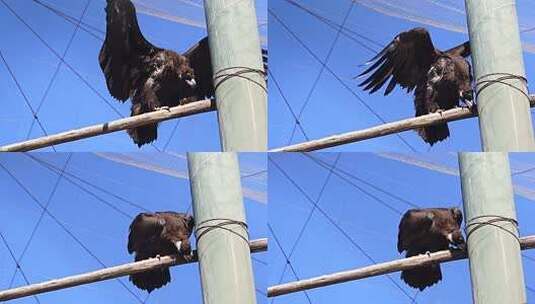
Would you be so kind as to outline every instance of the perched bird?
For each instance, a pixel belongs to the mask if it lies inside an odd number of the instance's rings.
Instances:
[[[183,54],[157,47],[145,39],[139,27],[135,8],[130,0],[107,0],[106,13],[106,36],[99,55],[99,63],[105,77],[108,90],[113,97],[122,102],[131,99],[132,104],[131,111],[132,116],[178,105],[215,96],[213,80],[213,73],[208,36],[202,39]],[[128,134],[139,147],[157,139],[157,124],[151,124],[128,130]],[[267,50],[261,50],[265,69],[267,69]]]
[[[427,209],[412,209],[407,211],[403,216],[399,225],[399,230],[397,248],[400,253],[406,250],[406,257],[409,257],[449,249],[451,245],[464,249],[465,243],[461,230],[461,225],[463,217],[461,211],[457,208],[431,208]],[[430,286],[438,282],[443,278],[439,263],[402,271],[401,277],[408,285],[421,291]]]
[[[173,51],[160,48],[153,45],[145,39],[140,30],[137,19],[135,7],[130,0],[107,0],[106,12],[107,16],[106,36],[99,55],[99,63],[104,74],[109,92],[115,98],[123,102],[130,98],[132,102],[131,116],[156,110],[165,107],[177,106],[181,100],[192,94],[196,84],[194,69],[190,66],[188,57],[179,54]],[[139,147],[151,142],[157,138],[157,124],[143,126],[128,130],[128,134]],[[210,62],[198,62],[201,67],[204,63],[209,66]],[[193,50],[189,55],[199,57]],[[212,76],[199,75],[204,78]]]
[[[158,212],[154,213],[142,213],[138,214],[129,227],[128,250],[130,254],[135,253],[135,261],[140,261],[146,259],[168,255],[191,256],[191,250],[189,239],[192,233],[194,225],[194,221],[193,217],[186,214],[173,212]],[[167,284],[171,280],[169,268],[161,268],[131,275],[130,278],[134,285],[143,290],[150,292]]]
[[[380,89],[384,84],[388,83],[383,95],[387,95],[398,85],[407,90],[407,93],[414,91],[414,103],[416,116],[439,112],[459,106],[461,99],[468,107],[472,106],[473,95],[471,66],[465,58],[471,54],[469,41],[446,51],[442,51],[435,48],[427,30],[423,28],[415,28],[398,35],[379,53],[367,63],[372,65],[356,77],[372,73],[359,86],[364,86],[364,90],[373,93]],[[419,129],[418,132],[424,141],[432,145],[449,137],[449,130],[447,124],[443,123]]]

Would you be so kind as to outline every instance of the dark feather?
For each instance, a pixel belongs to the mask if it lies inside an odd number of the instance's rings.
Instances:
[[[420,137],[427,143],[432,146],[437,143],[444,140],[450,136],[449,128],[447,124],[443,123],[444,124],[438,124],[418,129],[417,130]]]
[[[360,74],[361,76],[369,73],[376,69],[374,73],[366,79],[363,83],[375,83],[377,86],[367,86],[365,90],[372,89],[373,92],[377,91],[385,83],[384,78],[393,75],[396,83],[405,88],[414,88],[420,80],[419,77],[412,77],[415,75],[420,76],[426,73],[434,59],[437,55],[437,51],[434,47],[428,32],[422,28],[417,28],[409,31],[400,33],[393,41],[371,60],[371,62],[378,60],[372,66]],[[414,64],[405,64],[406,62]]]
[[[385,61],[387,60],[387,58],[386,56],[382,56],[379,60],[375,61],[373,64],[360,74],[357,76],[360,77],[370,72],[375,69]],[[372,81],[372,77],[370,77],[365,80],[365,81],[358,85],[360,86],[371,81]]]
[[[460,56],[465,58],[471,55],[471,49],[470,42],[468,41],[455,47],[444,52],[451,56]]]
[[[135,286],[150,293],[154,290],[160,288],[164,286],[171,281],[170,272],[168,268],[164,268],[162,269],[158,269],[144,272],[129,276],[129,279]]]
[[[385,91],[384,95],[386,96],[387,95],[395,88],[396,82],[394,77],[392,77],[386,89],[385,90]]]
[[[440,265],[432,265],[420,267],[414,269],[402,271],[401,275],[401,279],[407,283],[410,287],[416,288],[422,291],[427,287],[429,287],[437,283],[442,280],[442,275]]]
[[[130,97],[131,92],[134,88],[135,80],[143,72],[138,68],[144,57],[149,56],[160,50],[145,39],[140,30],[137,19],[135,8],[129,0],[107,0],[106,14],[107,18],[106,36],[99,55],[99,62],[102,70],[105,76],[108,89],[111,95],[118,100],[125,101]]]

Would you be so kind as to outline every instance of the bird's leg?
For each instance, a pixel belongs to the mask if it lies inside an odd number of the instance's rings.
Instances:
[[[473,88],[468,88],[464,87],[459,89],[459,98],[461,102],[465,105],[459,104],[460,108],[465,108],[469,109],[472,113],[477,113],[477,108],[476,99],[475,97],[476,93]]]
[[[474,102],[467,100],[465,100],[464,103],[468,109],[471,109],[475,104]]]
[[[194,78],[189,79],[185,80],[185,81],[190,87],[195,88],[197,84]]]
[[[430,101],[428,104],[428,113],[439,113],[442,117],[442,113],[445,111],[439,107],[437,103]]]
[[[183,105],[194,102],[198,100],[197,97],[193,96],[189,97],[187,97],[180,99],[179,104],[182,105]]]
[[[464,99],[463,92],[459,92],[460,98],[462,102],[462,104],[460,105],[456,105],[456,107],[466,108],[471,109],[473,108],[475,104],[476,103],[471,100],[469,100],[465,98]],[[464,103],[464,107],[463,105]]]

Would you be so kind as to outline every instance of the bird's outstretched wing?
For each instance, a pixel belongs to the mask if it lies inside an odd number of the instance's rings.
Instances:
[[[114,98],[123,101],[127,100],[135,86],[135,81],[144,71],[143,58],[161,50],[161,49],[153,45],[145,39],[140,30],[137,19],[135,7],[130,0],[107,0],[106,13],[106,37],[101,49],[99,56],[99,62],[106,79],[107,86],[110,93]]]
[[[400,253],[406,250],[409,251],[414,239],[418,239],[423,233],[426,233],[429,228],[433,223],[433,213],[423,210],[408,210],[403,216],[400,222],[399,227],[397,248]]]
[[[372,74],[358,86],[365,86],[363,90],[370,90],[370,94],[378,90],[389,80],[388,86],[385,91],[384,95],[388,95],[394,88],[398,84],[409,91],[413,90],[417,85],[421,83],[426,74],[439,52],[435,49],[430,36],[427,30],[423,28],[416,28],[399,34],[379,53],[368,62],[372,65],[359,75],[358,77],[371,73]]]

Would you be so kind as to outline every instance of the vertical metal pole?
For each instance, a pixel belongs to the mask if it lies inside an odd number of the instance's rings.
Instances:
[[[254,281],[252,269],[249,245],[246,241],[233,233],[222,229],[214,229],[203,236],[197,243],[197,248],[203,293],[203,304],[256,304]],[[193,201],[193,209],[197,230],[206,220],[221,219],[230,219],[245,222],[245,215],[237,156],[235,153],[188,153],[189,174]],[[241,226],[235,225],[224,226],[225,229],[230,229],[248,239],[247,233]],[[206,223],[213,226],[222,220],[216,220]],[[198,230],[196,236],[200,236]]]
[[[468,20],[468,24],[476,82],[482,77],[494,73],[508,73],[525,77],[525,73],[516,10],[516,0],[469,0],[465,1]],[[480,131],[483,151],[535,151],[529,101],[527,97],[519,91],[507,85],[498,83],[490,86],[482,91],[477,100],[478,104]],[[508,83],[527,93],[526,84],[520,80],[504,80]],[[494,75],[484,78],[484,80],[492,80],[504,75]]]
[[[218,76],[218,71],[227,74],[239,71],[244,67],[263,70],[263,65],[255,9],[253,0],[205,0],[204,3],[214,76]],[[267,89],[264,77],[256,73],[246,73],[238,77],[233,77],[225,81],[216,89],[216,98],[222,146],[223,151],[267,151],[267,93],[263,88]],[[217,78],[216,84],[222,80]],[[248,80],[241,77],[250,78]]]
[[[514,236],[499,228],[490,225],[486,225],[476,230],[468,239],[468,255],[469,259],[473,294],[473,304],[526,303],[525,287],[519,243]],[[516,219],[511,176],[507,154],[503,152],[488,152],[486,153],[460,153],[459,158],[465,219],[466,224],[485,221],[492,218],[473,219],[481,215],[502,216],[508,218]],[[511,223],[505,222],[494,222],[493,224],[508,230],[518,237],[517,227]],[[475,226],[470,226],[467,230],[468,234]]]

